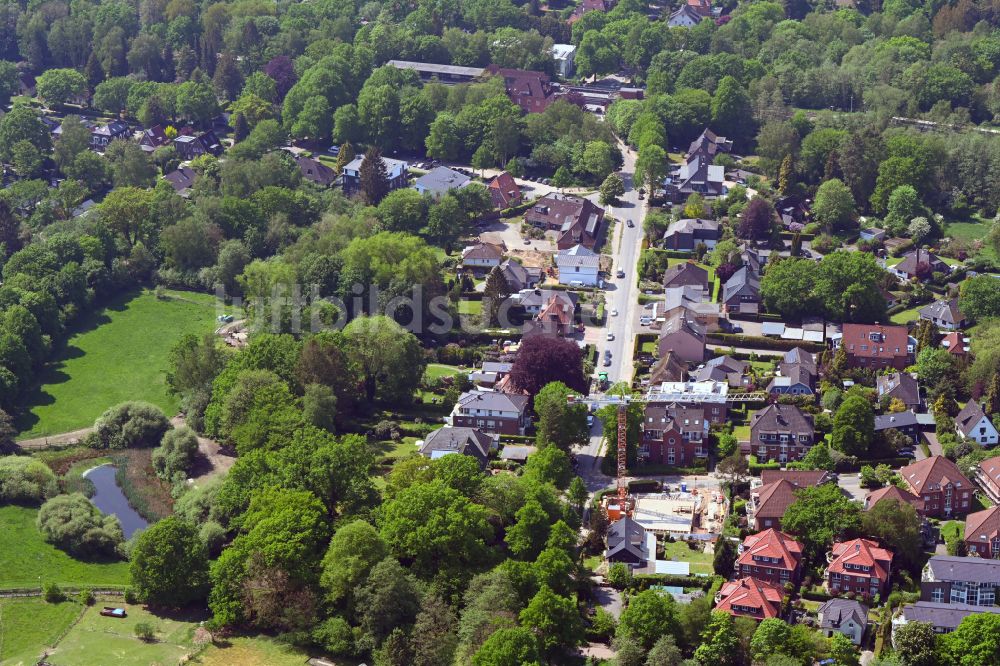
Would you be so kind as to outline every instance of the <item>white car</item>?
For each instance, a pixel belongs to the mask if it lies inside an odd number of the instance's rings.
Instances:
[[[606,337],[608,341],[613,341],[614,339],[614,333],[612,332],[608,332]]]
[[[616,309],[612,309],[610,313],[611,316],[618,316],[618,310]]]

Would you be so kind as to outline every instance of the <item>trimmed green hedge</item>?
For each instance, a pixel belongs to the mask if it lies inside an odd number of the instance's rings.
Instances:
[[[776,470],[781,468],[781,463],[777,461],[771,461],[764,463],[758,462],[756,456],[750,455],[748,458],[748,463],[751,472],[758,472],[764,470]]]
[[[751,335],[716,332],[708,336],[706,340],[709,344],[732,346],[739,346],[780,351],[788,351],[794,348],[799,347],[809,352],[817,353],[821,352],[826,348],[823,344],[789,340],[775,339]]]
[[[634,577],[634,584],[637,589],[641,590],[645,590],[655,585],[671,586],[689,588],[697,588],[707,591],[716,583],[716,579],[722,578],[716,575],[700,576],[684,576],[664,574],[639,574]]]

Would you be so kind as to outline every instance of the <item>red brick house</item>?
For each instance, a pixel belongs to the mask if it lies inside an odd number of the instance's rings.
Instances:
[[[539,200],[525,212],[524,221],[543,230],[557,232],[557,249],[564,250],[579,244],[593,250],[596,243],[604,216],[604,211],[588,199],[552,193]]]
[[[710,421],[706,418],[705,407],[678,404],[648,403],[645,407],[642,439],[639,450],[639,458],[650,464],[663,464],[681,466],[690,466],[696,459],[708,456],[708,444],[707,439]]]
[[[737,575],[746,578],[750,577],[782,586],[786,583],[797,585],[801,577],[802,546],[789,535],[772,528],[762,532],[747,536],[739,548],[739,554],[735,568]]]
[[[901,371],[912,364],[914,347],[911,343],[906,327],[891,325],[887,326],[879,325],[844,323],[842,338],[834,345],[838,347],[844,345],[846,349],[847,360],[849,367],[856,367],[877,369],[891,367]]]
[[[782,462],[801,459],[813,445],[815,438],[815,432],[812,416],[801,411],[797,406],[774,403],[758,411],[752,416],[750,426],[751,433],[750,451],[760,462],[775,460]]]
[[[762,485],[751,489],[749,501],[746,506],[748,522],[752,529],[759,531],[778,527],[786,510],[796,499],[795,492],[801,488],[815,487],[832,480],[830,473],[823,471],[789,470],[765,470],[761,477]]]
[[[757,620],[780,617],[781,613],[781,608],[784,591],[780,586],[769,582],[753,578],[742,578],[734,581],[726,582],[721,588],[715,599],[716,603],[714,610],[726,612],[734,616],[747,617]]]
[[[510,99],[527,113],[539,113],[545,111],[548,107],[557,97],[548,75],[542,72],[502,68],[492,63],[484,70],[494,76],[498,75],[503,77],[507,94]]]
[[[899,473],[913,494],[921,498],[924,505],[923,516],[928,517],[950,517],[954,515],[964,515],[969,511],[974,490],[972,482],[962,473],[954,462],[942,456],[933,456],[902,468]]]
[[[994,506],[986,510],[973,513],[968,515],[966,520],[964,540],[966,545],[968,555],[991,559],[1000,559],[1000,506]]]
[[[878,594],[883,596],[888,592],[893,554],[889,551],[880,547],[878,543],[869,539],[860,538],[844,542],[836,542],[827,556],[826,585],[830,594],[844,594],[852,592],[870,599]]]
[[[901,503],[907,503],[914,507],[918,514],[922,514],[924,507],[924,503],[922,499],[916,495],[900,488],[893,483],[885,487],[877,489],[868,493],[864,500],[863,506],[865,511],[871,510],[878,502],[895,500]]]
[[[1000,503],[1000,456],[996,456],[985,460],[980,463],[976,470],[976,477],[984,491],[990,499],[996,503]]]
[[[490,181],[487,187],[491,196],[492,204],[495,209],[502,210],[516,205],[520,203],[522,199],[522,192],[512,176],[506,171],[502,171]]]

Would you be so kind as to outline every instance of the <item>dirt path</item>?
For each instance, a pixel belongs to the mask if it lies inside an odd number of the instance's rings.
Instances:
[[[93,431],[93,427],[85,428],[64,433],[42,437],[23,440],[17,442],[18,446],[26,450],[39,450],[51,447],[69,445],[80,443],[87,435]]]
[[[217,442],[208,438],[198,436],[199,451],[202,459],[195,464],[191,477],[195,481],[203,480],[217,475],[226,474],[235,462],[235,457],[222,453],[222,446]],[[171,424],[175,427],[187,426],[183,416],[177,415],[170,420]]]

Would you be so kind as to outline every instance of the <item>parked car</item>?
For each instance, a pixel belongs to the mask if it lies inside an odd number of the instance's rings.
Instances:
[[[738,325],[732,325],[730,329],[731,333],[742,333],[744,332],[742,327]]]
[[[595,422],[595,418],[592,414],[588,414],[587,419],[588,428],[589,427],[593,427],[593,426]]]
[[[606,339],[609,341],[613,341],[614,339],[614,333],[612,332],[608,332],[606,336]]]
[[[616,277],[620,279],[625,277],[625,273],[623,269],[618,269],[616,273]]]
[[[618,316],[618,311],[617,309],[613,309],[610,311],[610,315],[613,316]]]
[[[629,219],[627,221],[627,227],[629,228],[633,228],[634,226],[633,220]]]

